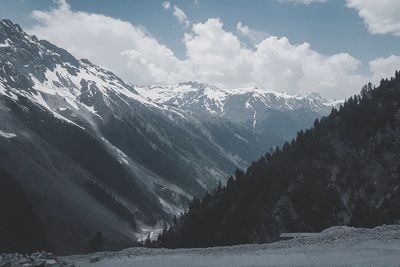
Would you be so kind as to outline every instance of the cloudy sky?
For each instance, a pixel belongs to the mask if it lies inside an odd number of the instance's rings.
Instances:
[[[173,84],[181,81],[196,80],[226,88],[233,87],[252,86],[295,94],[316,91],[327,97],[344,98],[359,92],[361,86],[369,81],[377,84],[382,77],[390,77],[400,65],[400,0],[394,0],[171,0],[167,1],[151,0],[40,0],[0,0],[0,17],[9,19],[19,24],[27,31],[66,49],[79,58],[86,58],[117,73],[124,79],[134,84]]]

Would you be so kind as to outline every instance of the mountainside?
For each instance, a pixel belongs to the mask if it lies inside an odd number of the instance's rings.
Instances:
[[[193,196],[199,196],[219,183],[225,181],[228,174],[238,166],[244,166],[263,149],[277,144],[281,140],[273,140],[226,122],[206,126],[178,110],[168,109],[148,101],[139,95],[132,86],[125,83],[112,73],[84,60],[77,60],[66,51],[34,36],[28,36],[18,25],[4,19],[0,24],[0,168],[20,185],[32,201],[34,210],[42,221],[51,249],[64,253],[83,251],[86,241],[99,230],[103,230],[110,244],[129,244],[135,239],[135,235],[181,212]],[[229,133],[219,145],[220,133]],[[239,150],[236,148],[245,145],[246,149]]]
[[[210,246],[268,242],[276,240],[281,232],[316,232],[333,225],[347,225],[363,227],[372,227],[377,225],[399,223],[400,218],[400,75],[397,71],[394,79],[382,80],[379,88],[373,89],[371,84],[363,88],[361,95],[350,98],[338,110],[334,109],[330,115],[316,121],[311,129],[299,132],[296,139],[265,155],[251,165],[246,172],[236,171],[235,178],[231,177],[225,187],[220,187],[200,200],[194,199],[188,212],[172,227],[163,233],[154,245],[169,247],[205,247]]]
[[[35,219],[33,224],[42,235],[40,244],[32,244],[37,250],[45,246],[58,253],[69,253],[86,251],[90,238],[101,230],[106,238],[105,249],[130,245],[149,231],[160,228],[164,220],[168,221],[186,209],[193,196],[200,197],[220,183],[225,184],[229,174],[239,167],[244,169],[253,160],[291,136],[297,130],[310,124],[315,117],[319,117],[330,109],[330,105],[314,97],[283,97],[270,109],[265,106],[254,114],[253,109],[235,110],[234,99],[243,97],[238,93],[235,97],[223,100],[224,110],[232,110],[217,116],[203,116],[195,110],[150,98],[147,93],[153,91],[127,84],[111,72],[84,59],[78,60],[66,51],[46,41],[27,34],[17,25],[8,20],[0,20],[0,170],[27,200],[22,206],[31,209]],[[248,105],[241,100],[240,105],[255,106],[260,102],[252,94],[263,92],[253,89]],[[189,83],[180,87],[192,86],[202,95],[201,84]],[[14,231],[21,227],[9,222],[6,226]],[[289,123],[278,123],[282,118]],[[167,90],[161,94],[168,96]],[[305,113],[297,112],[304,109]]]
[[[264,133],[287,140],[294,137],[298,130],[304,128],[311,126],[313,121],[318,118],[329,113],[333,107],[338,107],[343,101],[327,100],[316,93],[310,93],[298,96],[294,96],[283,93],[263,90],[256,87],[246,88],[237,88],[223,89],[205,84],[196,82],[186,82],[171,86],[134,87],[140,94],[150,101],[170,107],[177,108],[204,121],[214,121],[218,119],[228,120],[260,133]]]

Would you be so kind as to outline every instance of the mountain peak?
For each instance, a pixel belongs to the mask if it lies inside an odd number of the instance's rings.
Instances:
[[[84,59],[80,61],[67,51],[45,40],[41,40],[24,32],[19,26],[8,20],[0,20],[0,64],[8,65],[12,67],[0,69],[0,84],[3,88],[0,92],[15,99],[19,94],[29,98],[58,116],[58,108],[61,106],[79,113],[86,110],[97,115],[96,109],[93,105],[97,102],[107,104],[109,98],[125,96],[146,105],[157,106],[140,97],[135,90],[110,71],[104,69]],[[51,99],[48,104],[42,98],[42,94],[47,99]]]
[[[184,81],[186,82],[181,82],[176,85],[179,86],[190,86],[196,88],[203,89],[207,87],[209,87],[209,85],[205,83],[203,83],[196,81]]]
[[[2,19],[4,20],[0,20],[0,40],[4,39],[7,37],[12,37],[9,35],[13,35],[13,36],[22,34],[26,35],[21,27],[17,24],[15,24],[11,21],[7,19]]]
[[[184,87],[189,87],[191,90],[196,89],[200,91],[203,91],[208,88],[215,91],[218,91],[223,90],[214,85],[211,85],[207,83],[195,81],[184,81],[186,82],[181,82],[179,83],[175,86],[170,89],[178,90],[177,89],[177,88]]]
[[[18,24],[14,24],[11,20],[5,19],[1,19],[0,21],[0,25],[7,28],[16,28],[21,29],[19,25]]]
[[[300,95],[304,98],[310,98],[316,100],[325,100],[319,93],[315,92],[307,92],[307,93]]]

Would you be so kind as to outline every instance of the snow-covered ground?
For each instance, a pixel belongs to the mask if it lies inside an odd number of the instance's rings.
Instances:
[[[67,261],[73,263],[77,266],[114,266],[118,267],[139,266],[151,267],[156,266],[172,267],[187,266],[317,266],[400,266],[400,225],[393,225],[389,226],[381,226],[374,229],[370,229],[343,227],[333,227],[325,230],[318,234],[262,245],[244,245],[240,246],[198,249],[178,249],[174,250],[162,249],[131,248],[118,252],[104,252],[90,255],[72,256],[63,259]],[[90,264],[90,258],[98,260]]]

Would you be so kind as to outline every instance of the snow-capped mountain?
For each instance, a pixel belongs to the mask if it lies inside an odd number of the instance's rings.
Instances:
[[[171,86],[160,86],[134,87],[138,92],[148,100],[166,106],[174,107],[203,120],[215,120],[215,118],[222,118],[255,130],[259,132],[265,132],[282,136],[282,132],[278,131],[282,124],[290,127],[294,120],[296,126],[291,130],[287,129],[283,130],[285,138],[289,138],[293,136],[297,130],[310,124],[309,120],[313,120],[316,118],[329,113],[333,107],[340,105],[344,101],[326,100],[317,93],[308,93],[304,95],[295,96],[284,93],[269,91],[255,87],[243,88],[233,88],[223,89],[203,83],[193,82],[186,82]],[[275,121],[278,116],[279,118],[278,122]]]
[[[127,244],[145,229],[150,229],[163,220],[169,219],[183,211],[191,198],[213,188],[220,182],[224,182],[236,167],[245,167],[253,158],[281,141],[258,134],[228,122],[204,123],[185,112],[150,101],[143,97],[131,86],[125,83],[111,72],[84,60],[78,60],[66,51],[34,36],[29,36],[18,26],[7,20],[1,20],[0,26],[0,170],[17,180],[30,197],[53,249],[64,252],[82,251],[86,241],[96,230],[101,230],[117,244]]]
[[[200,196],[220,183],[224,183],[230,174],[238,167],[244,168],[272,147],[281,144],[285,138],[323,114],[324,103],[310,114],[305,104],[318,103],[310,98],[298,98],[298,102],[288,96],[282,97],[288,108],[279,107],[277,94],[269,95],[261,90],[251,89],[224,90],[196,83],[186,83],[171,87],[135,87],[128,84],[111,72],[84,59],[78,60],[66,51],[46,41],[27,34],[17,25],[8,20],[0,20],[0,174],[7,173],[0,179],[14,179],[27,194],[40,221],[50,247],[55,251],[66,253],[83,251],[88,239],[98,231],[103,231],[111,247],[128,245],[145,231],[153,228],[183,211],[193,196]],[[304,120],[299,112],[302,108],[306,110],[305,114],[311,117]],[[285,123],[276,123],[283,118]],[[281,130],[286,135],[278,135]]]

